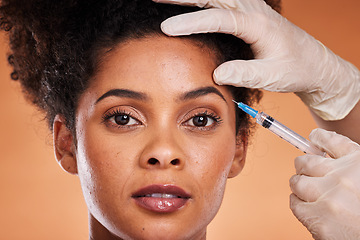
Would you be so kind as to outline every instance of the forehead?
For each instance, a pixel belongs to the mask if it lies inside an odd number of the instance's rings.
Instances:
[[[101,92],[105,92],[112,88],[124,88],[156,95],[160,93],[167,95],[175,94],[180,92],[189,91],[195,88],[210,86],[214,86],[220,90],[226,91],[226,87],[221,87],[215,84],[212,79],[212,74],[217,65],[218,60],[216,52],[205,45],[191,39],[161,36],[153,36],[139,39],[134,39],[119,43],[104,56],[91,85]]]

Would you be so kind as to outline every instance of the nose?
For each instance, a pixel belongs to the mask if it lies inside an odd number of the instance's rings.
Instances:
[[[149,137],[149,139],[140,157],[140,165],[142,168],[153,169],[162,169],[173,168],[179,170],[183,169],[185,162],[183,153],[181,147],[179,143],[179,139],[172,133],[166,133],[162,132],[156,134],[156,136]]]

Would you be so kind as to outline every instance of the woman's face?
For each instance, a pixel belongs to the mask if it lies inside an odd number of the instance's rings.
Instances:
[[[214,217],[220,206],[223,196],[227,178],[237,175],[241,171],[245,155],[245,142],[236,144],[234,104],[230,93],[226,87],[213,84],[212,73],[216,66],[216,55],[205,47],[201,47],[192,40],[156,36],[122,43],[106,55],[100,68],[87,90],[80,99],[76,115],[76,129],[77,143],[74,157],[84,196],[96,231],[109,231],[116,236],[126,239],[205,239],[206,227]]]

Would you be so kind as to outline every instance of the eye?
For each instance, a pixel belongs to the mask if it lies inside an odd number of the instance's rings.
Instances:
[[[109,118],[110,121],[118,125],[134,125],[140,123],[135,119],[130,116],[130,115],[121,113],[123,114],[114,115],[114,116]]]
[[[103,122],[109,126],[112,127],[119,127],[117,128],[126,127],[130,127],[138,125],[141,125],[141,122],[135,118],[130,115],[132,114],[119,110],[120,109],[115,109],[107,112],[103,117]]]
[[[212,119],[209,117],[205,115],[199,115],[194,117],[193,117],[190,122],[189,124],[193,126],[199,127],[203,127],[212,125],[215,121],[216,120]]]
[[[192,128],[196,130],[211,130],[217,127],[221,122],[222,121],[221,118],[213,113],[208,113],[206,110],[205,112],[199,113],[196,114],[189,118],[184,124],[184,125]]]

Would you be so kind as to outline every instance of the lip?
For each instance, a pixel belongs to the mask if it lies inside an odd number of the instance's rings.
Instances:
[[[191,195],[181,188],[174,185],[165,184],[163,185],[150,185],[140,189],[133,193],[131,197],[133,198],[137,205],[145,209],[153,212],[162,213],[169,213],[174,212],[184,207],[184,206],[188,201],[191,197]]]

